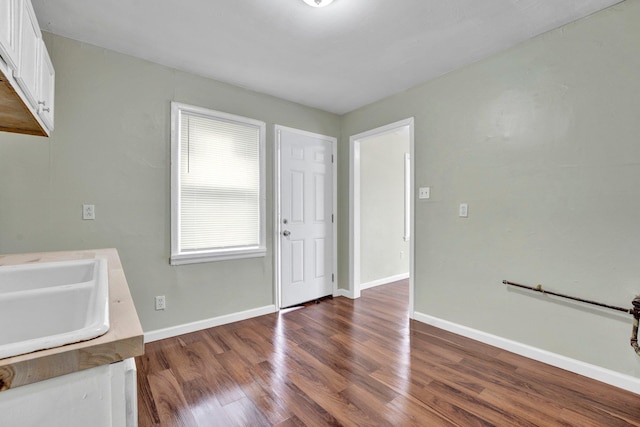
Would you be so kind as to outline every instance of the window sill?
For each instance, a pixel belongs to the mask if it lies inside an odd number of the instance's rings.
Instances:
[[[214,251],[190,253],[175,254],[170,257],[170,265],[180,265],[221,261],[241,259],[262,257],[266,257],[266,248],[256,248],[254,249],[233,250],[221,251]]]

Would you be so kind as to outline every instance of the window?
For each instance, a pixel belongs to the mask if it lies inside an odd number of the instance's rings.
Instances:
[[[255,120],[206,109],[173,102],[171,106],[172,121],[171,158],[171,189],[172,209],[171,264],[175,265],[220,260],[264,256],[266,252],[265,245],[265,176],[264,169],[265,123]]]

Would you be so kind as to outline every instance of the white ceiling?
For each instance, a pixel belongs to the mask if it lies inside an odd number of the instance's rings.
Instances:
[[[614,0],[336,0],[326,8],[313,8],[297,0],[33,0],[37,16],[43,30],[302,104],[341,114],[404,90],[619,2]]]

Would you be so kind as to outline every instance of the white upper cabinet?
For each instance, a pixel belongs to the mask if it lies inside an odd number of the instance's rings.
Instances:
[[[38,103],[38,114],[50,132],[53,130],[54,124],[54,96],[55,72],[50,58],[44,42],[40,39],[39,57],[39,73],[40,81],[38,86],[39,90]]]
[[[44,136],[48,136],[54,127],[54,100],[55,72],[43,39],[32,4],[30,0],[0,0],[0,131],[5,131]]]
[[[20,13],[23,0],[0,0],[0,56],[11,70],[15,70],[18,64],[19,28]]]
[[[29,0],[23,0],[20,21],[20,57],[18,67],[13,73],[16,80],[33,107],[38,108],[39,85],[40,81],[39,72],[39,50],[42,44],[41,42],[42,36],[33,8]]]

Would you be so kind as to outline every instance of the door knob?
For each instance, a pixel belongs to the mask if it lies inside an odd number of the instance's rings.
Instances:
[[[288,230],[284,230],[282,234],[284,235],[282,236],[288,237],[290,235],[290,231]]]

